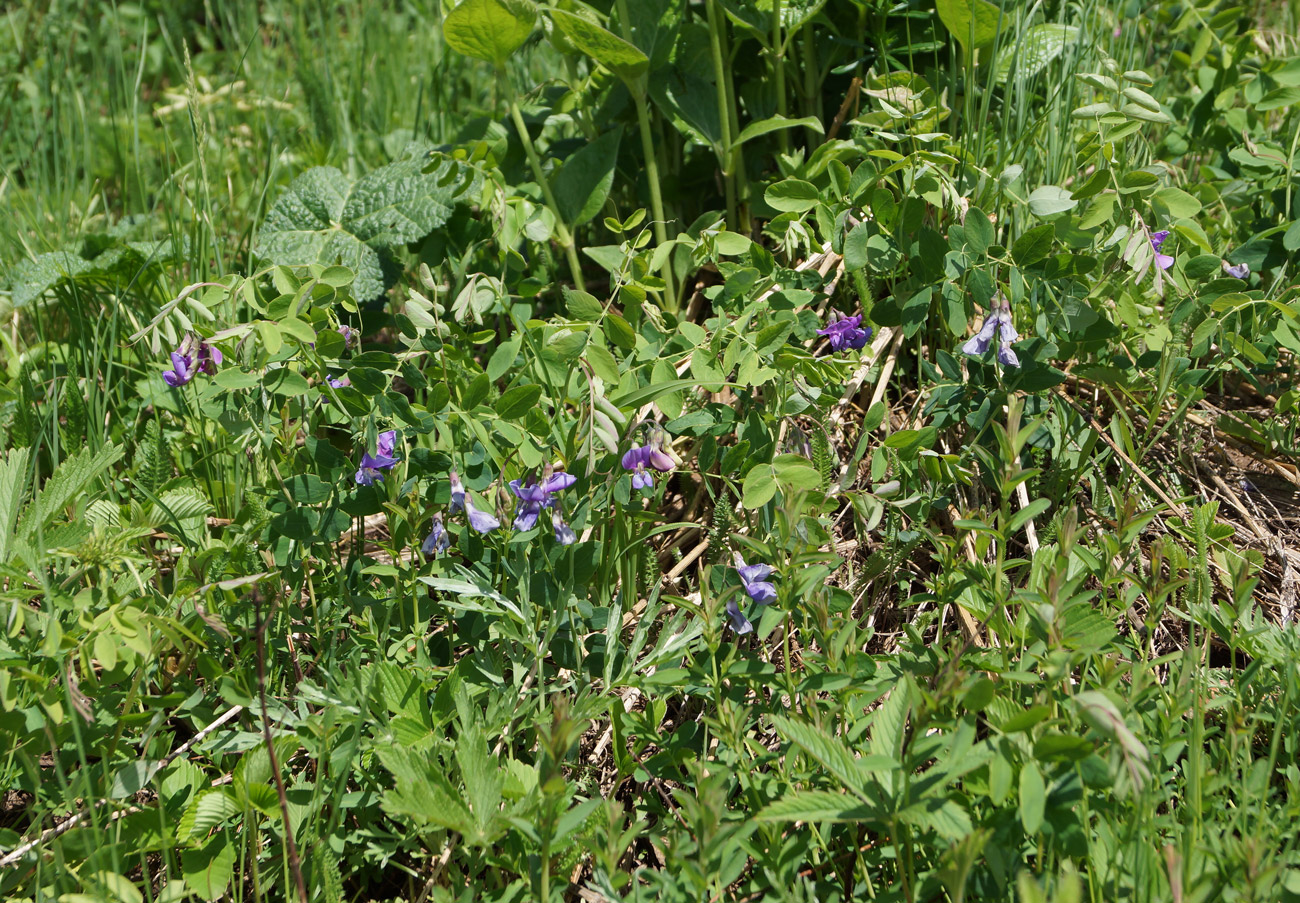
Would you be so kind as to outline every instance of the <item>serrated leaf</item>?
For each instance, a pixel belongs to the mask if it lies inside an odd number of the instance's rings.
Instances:
[[[424,172],[426,157],[419,153],[371,172],[354,184],[334,167],[315,167],[299,175],[274,203],[257,235],[255,253],[277,264],[293,266],[340,264],[355,273],[353,288],[357,300],[368,302],[385,290],[388,247],[417,241],[445,223],[458,199],[477,184],[477,176],[458,162],[444,158],[432,172]]]
[[[86,448],[64,460],[37,494],[23,514],[16,534],[28,542],[34,541],[36,530],[49,526],[55,515],[67,506],[76,497],[82,495],[93,482],[105,474],[109,466],[121,458],[123,452],[121,446],[109,445],[96,451]]]
[[[69,251],[60,250],[41,254],[32,259],[20,261],[14,268],[9,280],[12,290],[12,303],[14,308],[22,308],[38,298],[51,288],[66,279],[71,278],[90,269],[91,263],[80,256]]]
[[[29,450],[25,448],[10,449],[0,466],[0,564],[8,559],[10,546],[19,509],[25,495]]]
[[[881,813],[874,807],[865,804],[856,798],[847,794],[813,790],[809,791],[795,791],[768,805],[754,816],[759,821],[791,822],[796,821],[813,822],[856,822],[872,820],[881,817]]]

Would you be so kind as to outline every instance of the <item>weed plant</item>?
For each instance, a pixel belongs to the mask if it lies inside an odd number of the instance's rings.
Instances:
[[[1300,56],[1298,4],[817,0],[390,0],[379,2],[18,0],[0,14],[0,894],[23,901],[346,900],[1300,901],[1300,638],[1294,623],[1300,576],[1300,288]]]

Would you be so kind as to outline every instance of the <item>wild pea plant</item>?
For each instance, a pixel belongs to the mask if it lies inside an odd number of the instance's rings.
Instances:
[[[870,3],[465,0],[439,5],[145,3],[87,18],[35,3],[7,13],[0,43],[14,108],[0,143],[4,285],[0,391],[0,737],[0,888],[13,899],[869,900],[1291,899],[1300,895],[1297,845],[1296,424],[1295,155],[1300,84],[1292,9],[1248,15],[1222,4],[1046,8],[941,0],[933,11]]]

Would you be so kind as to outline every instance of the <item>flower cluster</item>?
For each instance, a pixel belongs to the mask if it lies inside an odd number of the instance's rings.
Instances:
[[[826,329],[818,330],[818,335],[827,337],[833,350],[838,352],[847,349],[857,350],[863,348],[873,332],[870,327],[861,327],[862,315],[844,316],[833,309],[828,317]]]
[[[971,356],[981,356],[990,348],[996,332],[998,337],[997,361],[1005,366],[1019,367],[1020,363],[1017,356],[1010,346],[1019,337],[1012,320],[1009,302],[995,298],[991,309],[977,333],[961,346],[961,352]]]
[[[223,358],[219,349],[187,334],[176,351],[170,353],[172,369],[163,372],[163,379],[171,387],[178,388],[188,384],[196,374],[214,375]]]

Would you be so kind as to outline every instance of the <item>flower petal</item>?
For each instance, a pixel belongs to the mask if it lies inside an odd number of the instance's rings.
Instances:
[[[470,526],[478,533],[487,533],[500,527],[500,521],[490,514],[481,511],[475,507],[470,499],[466,498],[464,502],[465,509]]]
[[[561,491],[570,487],[576,482],[576,477],[563,471],[558,471],[551,474],[551,476],[544,480],[541,486],[546,493],[553,493]]]
[[[727,601],[726,608],[727,613],[731,619],[731,625],[733,629],[737,634],[742,635],[752,632],[753,626],[740,610],[740,609],[735,599]]]

